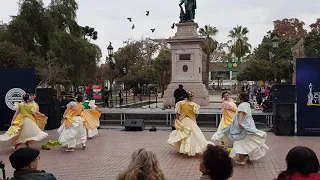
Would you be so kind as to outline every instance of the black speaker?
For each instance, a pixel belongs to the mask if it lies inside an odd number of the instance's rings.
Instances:
[[[50,104],[53,99],[54,96],[57,96],[56,91],[54,89],[50,88],[38,88],[36,91],[36,97],[38,104]]]
[[[273,104],[286,103],[296,103],[296,86],[294,85],[274,85],[272,88],[272,102]]]
[[[125,130],[128,131],[143,131],[145,128],[145,123],[143,119],[127,119],[125,122]]]
[[[274,117],[273,130],[274,134],[278,136],[294,136],[295,134],[295,104],[274,104],[273,107],[273,119]]]
[[[47,123],[45,127],[45,130],[51,130],[59,128],[61,125],[61,119],[62,121],[61,114],[61,107],[60,103],[54,101],[49,104],[40,104],[39,107],[41,113],[45,114],[48,118]]]

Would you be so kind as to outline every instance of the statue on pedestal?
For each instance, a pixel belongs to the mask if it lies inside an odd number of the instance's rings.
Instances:
[[[195,11],[197,8],[196,4],[196,0],[181,0],[179,5],[180,7],[180,23],[187,22],[194,22],[195,16]],[[182,6],[182,5],[184,4],[184,10]]]

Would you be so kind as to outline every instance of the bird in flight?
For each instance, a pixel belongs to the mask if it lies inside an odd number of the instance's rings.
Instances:
[[[173,23],[171,27],[171,29],[174,29],[175,27],[175,23]]]
[[[156,29],[154,28],[155,29],[151,29],[152,34]]]
[[[149,16],[150,12],[148,11],[146,11],[146,16]]]
[[[126,18],[131,22],[132,22],[132,18],[130,17],[131,18]]]
[[[132,28],[132,30],[135,29],[135,25],[133,23]]]

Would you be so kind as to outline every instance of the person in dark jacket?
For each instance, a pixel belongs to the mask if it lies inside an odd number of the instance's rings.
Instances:
[[[68,103],[69,105],[69,100],[65,97],[67,96],[63,96],[62,100],[61,101],[61,115],[62,117],[64,113],[67,108]]]
[[[180,101],[183,101],[187,96],[187,92],[184,88],[183,90],[183,85],[179,85],[179,88],[174,91],[175,104],[176,103]]]
[[[9,159],[13,168],[15,169],[14,173],[14,177],[10,180],[56,180],[55,176],[51,173],[47,173],[44,171],[37,170],[40,157],[39,158],[40,151],[35,149],[29,148],[20,148],[10,155]]]

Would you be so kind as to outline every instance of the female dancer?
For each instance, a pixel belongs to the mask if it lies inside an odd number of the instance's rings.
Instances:
[[[240,93],[240,100],[241,104],[238,106],[238,110],[233,119],[233,123],[222,130],[228,137],[232,141],[234,141],[232,151],[231,149],[230,156],[231,158],[235,159],[237,164],[245,165],[246,161],[245,156],[248,156],[250,160],[257,160],[264,156],[269,149],[265,144],[266,138],[266,133],[257,129],[252,116],[251,109],[249,102],[249,95],[246,93]]]
[[[39,105],[35,102],[36,96],[34,94],[30,94],[31,98],[30,103],[33,103],[34,106],[34,110],[35,109],[37,113],[35,114],[34,115],[34,116],[36,120],[36,122],[38,126],[41,130],[45,130],[44,129],[47,123],[48,117],[47,117],[39,111]]]
[[[59,142],[61,143],[62,147],[67,147],[66,151],[69,152],[73,152],[77,145],[82,145],[82,147],[83,151],[86,147],[85,143],[86,143],[87,138],[86,136],[85,121],[82,117],[83,109],[83,105],[82,107],[81,103],[83,100],[83,96],[79,93],[76,97],[76,102],[70,102],[68,105],[67,109],[64,114],[64,121],[63,123],[58,130],[59,135],[60,133]]]
[[[229,141],[222,130],[223,129],[231,124],[232,124],[233,117],[236,111],[237,111],[237,107],[233,100],[233,99],[230,98],[230,94],[227,92],[223,92],[222,94],[223,102],[222,106],[223,112],[222,116],[221,121],[218,128],[216,133],[213,135],[211,140],[216,141],[223,141],[221,142],[225,145],[232,145],[233,142]]]
[[[90,140],[98,135],[98,129],[97,129],[100,125],[100,119],[101,113],[99,109],[95,104],[95,101],[93,100],[91,101],[87,100],[87,96],[85,94],[84,98],[85,102],[82,103],[82,104],[84,108],[83,117],[86,121],[86,126],[85,126],[87,130],[87,136]]]
[[[33,103],[30,101],[32,100],[29,94],[25,94],[24,96],[23,94],[23,102],[19,103],[17,106],[17,108],[12,120],[11,126],[10,127],[5,134],[0,136],[0,141],[8,141],[14,144],[13,150],[16,150],[20,144],[26,144],[27,147],[29,147],[30,143],[36,141],[40,141],[44,139],[48,136],[48,134],[44,132],[37,126],[35,116],[35,115],[40,113],[36,111],[36,110]]]
[[[176,119],[175,124],[176,130],[171,133],[167,142],[171,145],[177,147],[180,153],[185,154],[189,156],[194,156],[197,154],[202,154],[206,149],[208,144],[213,144],[207,140],[198,126],[196,122],[196,118],[197,118],[199,114],[199,110],[200,106],[192,101],[194,96],[193,92],[187,92],[187,98],[185,101],[181,101],[176,104]]]
[[[131,157],[131,161],[128,168],[122,173],[117,177],[117,180],[166,180],[162,171],[160,168],[158,161],[155,154],[153,152],[145,150],[146,149],[138,149],[140,150],[134,152]]]

